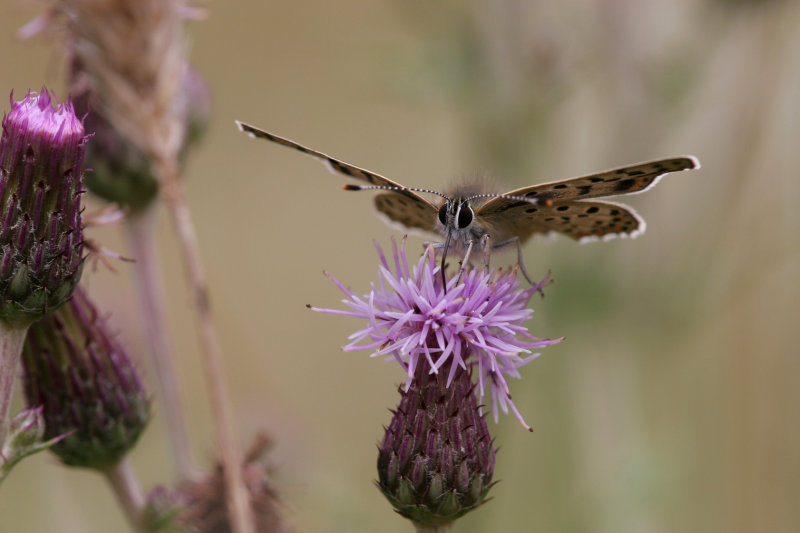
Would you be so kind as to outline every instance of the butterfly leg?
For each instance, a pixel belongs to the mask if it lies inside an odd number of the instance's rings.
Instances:
[[[516,236],[493,244],[491,248],[499,248],[514,243],[517,249],[517,255],[518,265],[520,270],[525,278],[532,286],[536,285],[532,280],[527,271],[524,265],[522,254],[521,243],[519,237]]]
[[[474,241],[470,240],[468,243],[468,246],[463,259],[460,262],[460,266],[457,280],[456,284],[459,284],[462,276],[466,267],[469,263],[469,258],[473,249]]]
[[[488,233],[481,236],[481,249],[484,250],[484,265],[485,273],[488,274],[490,269],[490,260],[491,254],[490,237]]]

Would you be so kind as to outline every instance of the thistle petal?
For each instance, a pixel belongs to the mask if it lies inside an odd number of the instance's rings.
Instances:
[[[448,383],[454,379],[454,368],[458,366],[476,369],[479,386],[476,391],[481,399],[485,391],[484,384],[489,385],[496,420],[499,411],[508,412],[509,406],[525,428],[529,429],[511,400],[505,377],[520,378],[519,369],[536,357],[520,357],[534,349],[557,343],[563,339],[541,339],[529,334],[524,324],[534,312],[527,306],[533,294],[542,290],[547,278],[532,288],[522,289],[516,278],[516,268],[486,272],[479,268],[466,271],[458,285],[452,277],[445,292],[438,267],[430,249],[409,269],[404,243],[399,246],[393,241],[394,272],[390,268],[382,250],[377,246],[380,260],[378,285],[366,296],[360,297],[329,275],[347,298],[343,301],[350,311],[343,311],[311,307],[316,311],[333,314],[341,314],[366,320],[367,326],[351,336],[345,351],[372,350],[372,354],[385,356],[400,362],[409,377],[406,388],[410,385],[416,369],[423,365],[435,374],[445,367]]]

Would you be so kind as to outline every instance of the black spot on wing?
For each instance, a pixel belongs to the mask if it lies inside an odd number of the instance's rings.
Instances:
[[[354,177],[354,174],[350,168],[344,165],[338,160],[327,157],[326,159],[331,166],[337,171],[341,173],[349,176]]]
[[[627,179],[619,181],[614,188],[614,191],[622,193],[634,187],[638,182],[634,179]]]

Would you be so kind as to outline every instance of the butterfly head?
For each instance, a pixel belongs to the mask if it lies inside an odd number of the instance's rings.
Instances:
[[[453,231],[464,230],[470,227],[475,219],[475,213],[469,200],[453,199],[447,198],[439,209],[438,214],[439,222],[449,231]]]

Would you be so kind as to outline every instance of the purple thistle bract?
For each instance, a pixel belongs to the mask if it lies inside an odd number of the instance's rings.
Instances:
[[[29,407],[42,406],[45,423],[45,438],[66,436],[50,449],[67,465],[104,470],[118,463],[136,443],[150,419],[150,402],[137,368],[127,352],[111,333],[109,325],[79,285],[66,305],[31,325],[23,348],[24,390]]]
[[[428,248],[415,265],[408,266],[404,239],[400,246],[393,240],[393,270],[377,242],[380,260],[378,284],[372,283],[370,292],[361,298],[326,272],[327,276],[348,296],[343,301],[349,310],[311,308],[317,311],[366,319],[367,326],[349,336],[351,342],[343,347],[344,351],[373,350],[372,356],[387,356],[399,362],[407,372],[406,391],[410,386],[421,357],[428,361],[432,373],[448,368],[447,386],[451,383],[457,368],[471,368],[477,377],[477,393],[482,399],[488,387],[492,400],[492,411],[496,422],[501,409],[506,414],[510,408],[521,423],[530,430],[512,400],[506,377],[520,378],[519,369],[539,355],[530,351],[559,342],[563,339],[543,339],[531,335],[523,324],[532,316],[533,310],[527,307],[532,296],[548,283],[547,278],[527,290],[520,287],[516,268],[485,271],[479,268],[467,269],[459,281],[455,276],[450,278],[445,292],[432,248]]]

